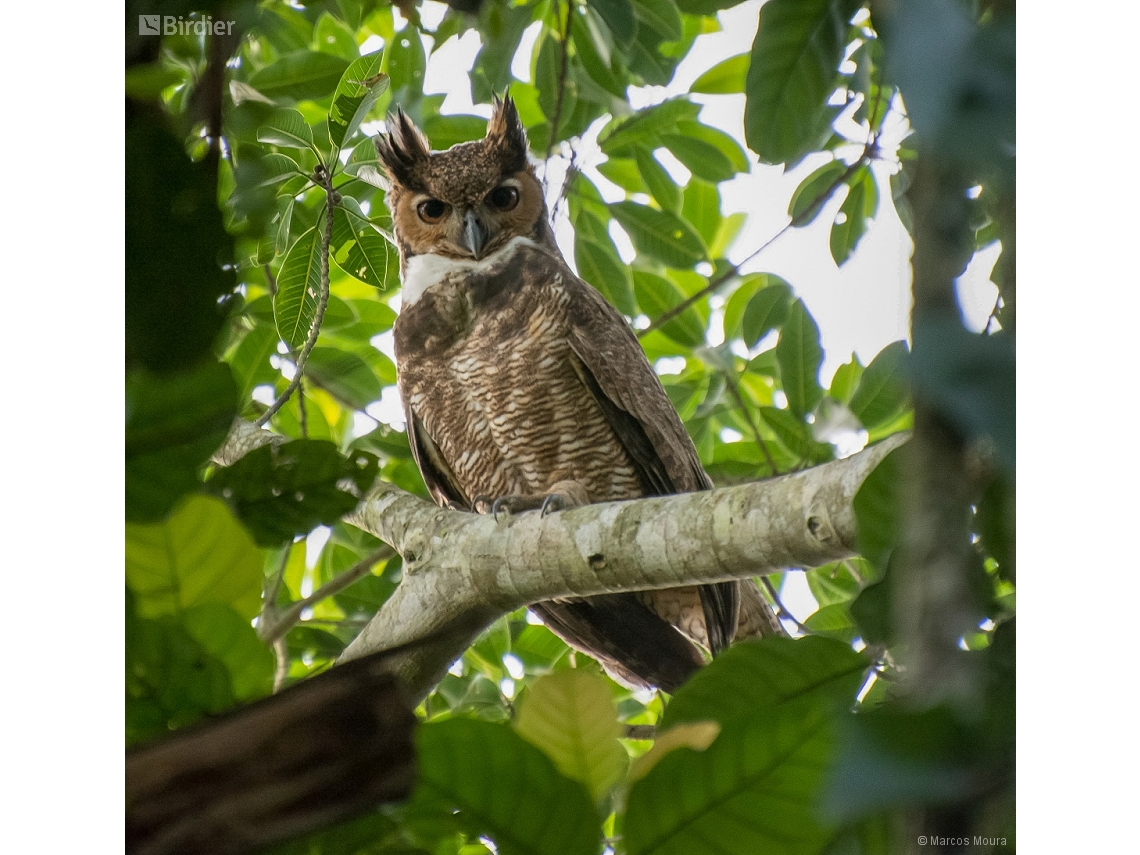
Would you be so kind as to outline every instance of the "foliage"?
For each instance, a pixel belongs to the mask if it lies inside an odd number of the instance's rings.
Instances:
[[[618,852],[896,852],[906,812],[1011,791],[1013,587],[1013,275],[1004,255],[993,275],[1003,295],[993,334],[975,335],[948,321],[914,333],[922,348],[893,343],[864,367],[854,355],[827,382],[819,375],[826,343],[794,284],[769,273],[744,274],[727,258],[744,216],[723,214],[719,185],[759,161],[792,166],[811,154],[827,160],[805,178],[790,202],[788,229],[805,226],[842,195],[826,251],[846,264],[888,199],[908,224],[912,140],[895,153],[878,146],[886,118],[908,111],[931,156],[951,158],[982,187],[970,204],[976,238],[965,254],[1013,237],[1004,215],[1013,199],[1012,140],[1012,21],[986,3],[978,20],[955,0],[931,0],[879,21],[851,0],[767,0],[751,52],[723,59],[697,78],[689,94],[744,94],[746,145],[700,121],[700,103],[684,94],[634,110],[628,88],[667,84],[699,35],[718,30],[717,13],[737,0],[467,0],[429,18],[414,2],[270,0],[226,6],[242,34],[218,55],[203,36],[128,37],[126,317],[127,742],[145,741],[271,691],[274,653],[254,631],[340,574],[377,555],[369,572],[283,629],[286,685],[329,666],[400,581],[401,560],[341,519],[375,477],[425,495],[403,431],[371,419],[396,382],[389,347],[400,273],[373,136],[387,110],[400,105],[440,149],[483,135],[483,117],[442,114],[443,96],[423,92],[428,58],[449,39],[475,30],[481,45],[468,78],[476,104],[510,89],[538,160],[570,158],[590,128],[605,159],[598,171],[625,194],[615,201],[576,169],[557,196],[575,229],[570,260],[632,322],[651,361],[669,358],[662,380],[717,485],[753,480],[829,461],[852,434],[874,441],[910,426],[912,396],[928,399],[967,437],[993,447],[993,467],[972,519],[984,621],[962,641],[983,675],[975,717],[950,708],[914,709],[893,696],[894,598],[907,465],[901,451],[888,457],[856,497],[861,557],[805,572],[820,609],[805,621],[808,637],[735,646],[669,699],[626,691],[520,611],[489,627],[420,707],[420,786],[411,801],[279,848],[283,852],[491,852],[598,852],[605,845]],[[223,468],[210,463],[234,416],[261,421],[289,441]],[[658,725],[657,746],[622,738],[628,725]],[[1007,807],[992,827],[1013,846],[1012,815]],[[889,187],[880,186],[879,159],[896,165]],[[692,173],[683,184],[662,163],[672,159]],[[632,260],[618,250],[617,231],[635,248]]]

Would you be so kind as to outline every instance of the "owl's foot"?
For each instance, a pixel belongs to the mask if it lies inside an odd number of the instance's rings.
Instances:
[[[494,498],[484,495],[477,496],[472,502],[472,510],[477,513],[488,513],[484,509],[489,505],[491,514],[497,523],[501,513],[509,515],[538,509],[543,517],[550,513],[565,510],[589,503],[589,497],[586,491],[578,482],[566,480],[553,484],[549,492],[538,495],[511,494]]]

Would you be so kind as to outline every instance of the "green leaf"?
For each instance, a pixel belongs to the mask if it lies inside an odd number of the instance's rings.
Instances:
[[[702,74],[690,87],[690,92],[704,94],[730,94],[743,93],[745,89],[745,82],[750,60],[750,54],[744,53],[725,59]]]
[[[220,500],[202,495],[193,495],[186,499],[165,522],[151,525],[128,524],[126,528],[126,579],[135,595],[140,616],[147,617],[180,613],[192,606],[204,603],[221,603],[231,606],[246,619],[254,617],[260,609],[262,576],[262,557],[252,539]]]
[[[850,360],[837,368],[830,385],[828,392],[829,396],[840,403],[847,405],[850,410],[850,402],[865,369],[860,362],[857,356],[853,353]]]
[[[868,167],[861,167],[851,179],[849,193],[840,207],[839,216],[831,228],[830,241],[831,254],[837,265],[842,265],[847,261],[866,232],[869,224],[878,211],[879,195],[874,175]]]
[[[295,204],[295,197],[289,197],[286,202],[280,218],[274,249],[277,255],[283,254],[287,251],[289,244],[290,232],[292,224],[292,216]]]
[[[575,263],[582,278],[598,289],[620,311],[629,316],[637,315],[637,307],[634,298],[629,269],[621,260],[604,224],[584,210],[578,213],[575,223]]]
[[[380,96],[389,88],[390,80],[387,75],[380,72],[382,52],[376,51],[353,61],[344,72],[337,85],[328,117],[328,127],[330,140],[335,148],[339,150],[346,140],[350,139],[375,105]]]
[[[695,228],[707,245],[713,242],[722,222],[720,210],[720,196],[718,187],[693,176],[686,186],[683,194],[682,217]]]
[[[334,225],[330,254],[335,265],[348,274],[380,290],[386,290],[388,283],[386,278],[391,259],[396,250],[365,216],[354,200],[349,201],[350,197],[345,197],[344,203],[334,210]]]
[[[743,0],[678,0],[678,8],[683,12],[690,15],[713,16],[720,10],[732,8],[745,1]]]
[[[654,199],[660,206],[664,210],[675,214],[680,213],[682,200],[681,190],[673,181],[665,170],[648,150],[638,147],[636,151],[635,158],[638,171]]]
[[[678,133],[682,136],[701,141],[716,148],[728,161],[735,172],[748,172],[750,167],[749,159],[745,151],[735,139],[723,131],[696,121],[680,120],[677,124]]]
[[[773,638],[738,643],[726,650],[710,665],[696,673],[676,694],[667,706],[661,722],[662,730],[680,723],[712,719],[726,726],[761,711],[811,695],[821,695],[840,705],[853,701],[870,663],[864,654],[853,651],[850,646],[827,639],[809,636],[799,639]]]
[[[346,59],[323,52],[301,50],[282,55],[274,62],[254,72],[248,80],[248,84],[271,99],[288,98],[298,101],[320,99],[332,94],[349,63]]]
[[[295,353],[303,346],[309,335],[313,324],[321,290],[321,261],[322,239],[319,228],[313,227],[300,236],[289,251],[278,273],[277,282],[278,290],[274,298],[274,313],[277,327],[282,339]]]
[[[388,48],[388,63],[387,72],[390,76],[393,92],[404,93],[406,97],[397,101],[413,102],[422,97],[424,75],[426,71],[426,57],[420,35],[415,26],[406,26],[402,31],[395,33]]]
[[[306,374],[316,384],[355,409],[361,410],[381,397],[383,385],[371,368],[360,355],[349,351],[330,347],[314,347],[306,366]]]
[[[776,350],[777,359],[780,367],[782,387],[792,412],[802,418],[814,408],[824,394],[817,377],[823,358],[818,326],[807,310],[802,300],[797,299],[791,306],[782,327]]]
[[[908,363],[909,353],[905,342],[899,341],[889,345],[880,352],[863,372],[858,386],[851,398],[848,407],[866,428],[872,429],[895,417],[906,404],[909,390]]]
[[[373,455],[357,450],[349,460],[342,456],[333,443],[327,441],[299,439],[280,445],[265,445],[247,454],[231,466],[218,469],[209,485],[214,492],[227,500],[261,546],[278,546],[291,540],[295,535],[307,533],[320,524],[331,525],[356,506],[359,497],[337,485],[343,479],[351,479],[361,493],[369,488],[378,470],[378,461]]]
[[[615,218],[629,236],[637,250],[653,257],[670,267],[689,268],[705,259],[706,253],[701,237],[683,221],[673,214],[628,201],[623,201],[608,206]]]
[[[704,140],[678,134],[660,134],[662,142],[693,175],[710,182],[717,183],[730,179],[735,173],[733,165],[719,149]]]
[[[259,142],[295,149],[309,149],[315,151],[312,129],[298,111],[290,109],[282,109],[274,112],[267,123],[257,129],[257,138]]]
[[[136,522],[150,522],[164,517],[180,497],[198,488],[200,470],[226,438],[237,411],[237,389],[229,365],[208,362],[194,369],[170,374],[153,374],[141,368],[128,373],[126,384],[126,431],[125,435],[126,481],[125,503],[127,519]]]
[[[572,19],[572,38],[577,57],[589,78],[607,93],[623,101],[625,100],[628,81],[619,78],[612,69],[610,47],[600,30],[594,17],[588,14],[584,15],[575,14]]]
[[[816,442],[812,437],[809,427],[790,411],[771,407],[760,407],[759,411],[762,418],[786,448],[800,459],[817,464],[834,458],[834,453],[830,444]]]
[[[700,110],[700,106],[682,98],[675,98],[637,112],[627,117],[612,120],[599,135],[599,143],[602,150],[607,156],[627,157],[632,154],[631,146],[640,144],[655,147],[659,133],[675,130],[679,120],[695,120]]]
[[[517,734],[510,726],[462,718],[422,724],[416,734],[419,780],[409,808],[419,830],[449,833],[458,826],[470,836],[489,836],[503,855],[596,855],[601,843],[601,821],[583,785],[562,776],[544,754]]]
[[[229,674],[235,699],[239,701],[250,701],[269,694],[273,687],[274,657],[270,648],[260,640],[249,621],[229,606],[217,603],[204,603],[188,609],[182,617],[184,628],[206,653],[224,664]]]
[[[853,508],[856,518],[856,549],[881,573],[885,572],[890,554],[901,539],[901,474],[905,447],[890,452],[866,478],[853,499]]]
[[[768,164],[796,162],[817,141],[819,120],[826,112],[828,99],[835,86],[838,67],[843,59],[850,19],[859,7],[859,0],[771,0],[765,5],[752,49],[746,84],[745,134],[748,145]]]
[[[682,25],[679,12],[673,0],[633,0],[633,9],[638,22],[638,40],[641,42],[647,30],[655,34],[656,38],[646,43],[655,45],[664,41],[676,41],[682,37]]]
[[[619,45],[626,46],[632,42],[636,33],[637,26],[632,3],[628,0],[588,0],[589,7],[596,11],[608,27]]]
[[[359,55],[359,49],[356,43],[353,30],[329,13],[325,12],[320,16],[314,29],[313,45],[316,50],[325,52],[353,62]]]
[[[748,302],[744,310],[741,322],[742,337],[745,344],[750,348],[754,346],[770,331],[779,328],[787,318],[792,302],[792,291],[790,285],[783,279],[773,274],[761,274],[766,281],[765,286],[758,289]]]
[[[277,353],[279,338],[275,326],[269,327],[259,325],[246,334],[236,348],[229,352],[226,357],[229,362],[238,385],[237,400],[241,409],[250,403],[252,390],[259,385],[272,385],[280,375],[278,370],[270,364],[270,358]]]
[[[644,313],[651,319],[656,319],[683,301],[686,297],[672,282],[660,276],[645,271],[635,270],[633,274],[634,290],[638,303]],[[690,306],[662,327],[660,331],[679,344],[689,347],[695,347],[705,344],[705,326],[694,306]]]
[[[684,855],[709,852],[759,853],[776,852],[809,855],[820,851],[830,832],[819,820],[816,806],[834,741],[834,714],[827,700],[814,696],[792,704],[764,708],[762,714],[746,715],[724,726],[716,740],[704,752],[682,747],[670,752],[630,789],[623,827],[623,841],[628,855]]]
[[[434,149],[445,150],[459,143],[484,139],[486,132],[487,120],[479,116],[471,115],[435,115],[425,120],[423,130],[428,136]]]
[[[837,181],[847,170],[847,166],[841,161],[832,159],[806,176],[795,191],[789,203],[788,214],[792,218],[794,226],[801,227],[813,222],[826,203],[838,188]]]
[[[628,755],[619,741],[624,729],[618,719],[609,685],[602,677],[584,670],[572,669],[539,677],[530,686],[515,723],[516,730],[526,739],[545,753],[564,776],[585,785],[596,802],[601,800],[621,777],[628,765]]]

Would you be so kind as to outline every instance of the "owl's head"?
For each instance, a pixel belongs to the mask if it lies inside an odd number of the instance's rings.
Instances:
[[[376,138],[377,152],[388,173],[391,185],[388,198],[396,237],[405,263],[411,256],[433,254],[462,259],[482,259],[517,236],[526,236],[546,244],[550,230],[541,186],[527,160],[527,138],[512,99],[496,99],[484,140],[457,144],[445,152],[431,153],[426,137],[400,109],[388,120],[389,132]]]

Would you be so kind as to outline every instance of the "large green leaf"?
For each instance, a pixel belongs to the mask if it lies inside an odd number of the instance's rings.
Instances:
[[[303,50],[285,54],[272,63],[254,72],[247,83],[270,99],[287,98],[297,101],[324,98],[331,94],[349,64],[347,60],[328,53]]]
[[[628,45],[633,41],[637,28],[637,23],[634,15],[633,6],[630,0],[588,0],[588,5],[598,13],[620,45]]]
[[[472,836],[487,836],[494,841],[501,855],[596,855],[601,843],[601,824],[587,791],[580,783],[564,778],[541,751],[525,740],[508,725],[461,718],[421,725],[416,736],[419,780],[409,808],[420,831],[446,834],[458,826]]]
[[[271,115],[268,122],[257,129],[257,138],[259,142],[295,149],[309,149],[315,151],[312,129],[298,111],[290,109],[281,109]]]
[[[709,142],[694,137],[671,133],[661,135],[661,141],[680,162],[696,176],[709,182],[716,183],[730,179],[735,173],[733,165],[725,154]]]
[[[387,90],[390,82],[388,76],[380,73],[382,52],[378,51],[354,60],[345,71],[337,84],[328,118],[329,139],[338,150],[356,132],[381,95]]]
[[[349,202],[347,196],[344,204],[338,206],[334,213],[334,225],[330,254],[336,266],[345,272],[381,290],[385,290],[388,286],[386,275],[396,250],[365,216],[355,201]]]
[[[623,264],[604,224],[587,211],[581,210],[575,221],[575,262],[581,277],[602,292],[615,307],[627,315],[632,316],[637,314],[628,265]]]
[[[681,747],[666,755],[630,789],[623,828],[625,851],[630,855],[686,855],[709,852],[743,854],[769,852],[808,855],[819,852],[830,831],[818,818],[817,805],[834,739],[834,713],[830,701],[814,695],[791,704],[764,708],[724,726],[716,740],[704,751]]]
[[[262,557],[252,539],[221,501],[213,497],[194,495],[186,499],[165,522],[151,525],[128,524],[126,530],[126,575],[128,584],[135,593],[140,616],[147,617],[179,613],[192,606],[204,603],[221,603],[231,606],[247,619],[257,614],[261,601]]]
[[[178,498],[199,487],[199,470],[224,440],[236,415],[237,391],[230,367],[216,362],[208,362],[192,370],[160,375],[141,369],[128,373],[126,385],[126,490],[125,499],[127,519],[136,522],[154,521],[166,516]]]
[[[741,320],[741,332],[744,343],[751,349],[769,332],[780,327],[788,316],[792,301],[792,291],[790,285],[783,279],[773,274],[759,274],[765,278],[765,285],[757,290],[745,306]]]
[[[300,236],[289,251],[278,274],[277,281],[278,290],[274,298],[274,313],[278,330],[282,338],[294,352],[299,350],[307,340],[313,324],[321,290],[321,265],[322,237],[320,228],[313,227]]]
[[[859,384],[851,398],[848,407],[867,429],[872,429],[895,417],[907,402],[909,388],[908,363],[909,353],[905,342],[899,341],[889,345],[876,356],[863,372]]]
[[[627,233],[637,250],[653,257],[670,267],[689,268],[705,259],[706,253],[701,237],[677,216],[629,201],[622,201],[609,206],[615,218]]]
[[[717,185],[692,177],[683,192],[682,215],[685,221],[692,225],[700,235],[707,245],[712,244],[723,222],[720,210],[720,195]]]
[[[745,82],[750,60],[750,55],[746,53],[730,57],[720,62],[702,74],[690,87],[690,92],[704,94],[730,94],[743,93],[745,89]]]
[[[771,407],[760,407],[759,412],[763,420],[772,430],[787,449],[802,460],[815,464],[833,459],[834,452],[830,444],[815,441],[807,424],[788,410]]]
[[[816,143],[820,117],[825,114],[828,99],[835,86],[838,68],[843,58],[849,21],[860,5],[859,0],[769,0],[761,12],[759,29],[752,48],[746,86],[745,134],[749,147],[768,163],[795,162]]]
[[[355,484],[357,492],[367,491],[376,475],[379,465],[375,456],[363,451],[354,452],[351,459],[344,458],[333,443],[321,440],[299,439],[280,445],[266,445],[247,454],[231,466],[218,469],[210,483],[211,489],[228,501],[261,546],[279,546],[321,524],[330,525],[357,505],[359,496],[339,485],[342,480],[349,479]]]
[[[673,181],[669,175],[648,150],[640,147],[636,150],[635,159],[638,171],[653,198],[663,210],[676,214],[680,213],[682,200],[681,190]]]
[[[685,296],[675,284],[662,277],[646,271],[635,270],[633,274],[634,290],[639,306],[651,320],[659,317],[682,302]],[[696,347],[705,343],[705,326],[694,306],[690,306],[661,327],[661,332],[679,344],[689,347]]]
[[[306,374],[314,383],[327,390],[351,407],[361,410],[381,397],[384,384],[360,354],[342,349],[318,346],[313,349],[306,367]]]
[[[666,708],[660,727],[667,729],[679,723],[712,719],[726,726],[739,719],[748,717],[759,711],[814,694],[824,696],[840,704],[852,702],[870,663],[865,655],[854,651],[847,645],[827,639],[809,636],[801,639],[771,638],[739,643],[726,650],[709,666],[696,673],[678,692]]]
[[[750,165],[747,153],[733,137],[723,131],[696,121],[681,120],[676,123],[680,135],[707,143],[719,151],[729,162],[735,172],[749,172]]]
[[[881,574],[885,571],[890,554],[901,538],[901,475],[904,455],[907,449],[895,449],[883,459],[863,482],[853,500],[853,507],[856,517],[856,548]]]
[[[624,729],[618,719],[609,685],[602,677],[582,669],[572,669],[542,676],[531,684],[515,723],[518,732],[547,755],[563,775],[585,785],[595,800],[602,800],[628,767],[628,755],[619,741]]]
[[[831,229],[829,242],[832,256],[837,265],[842,265],[848,260],[867,230],[878,209],[879,195],[876,180],[871,170],[866,166],[859,168],[849,180],[849,192],[839,209],[839,216]]]
[[[776,350],[777,359],[780,367],[782,386],[791,411],[802,418],[814,408],[824,394],[819,384],[818,376],[823,357],[818,326],[807,310],[802,300],[796,300],[791,306],[782,327]]]
[[[839,187],[838,180],[848,169],[842,161],[832,159],[819,167],[803,179],[796,189],[789,203],[788,212],[795,226],[805,226],[813,222],[824,205]]]

